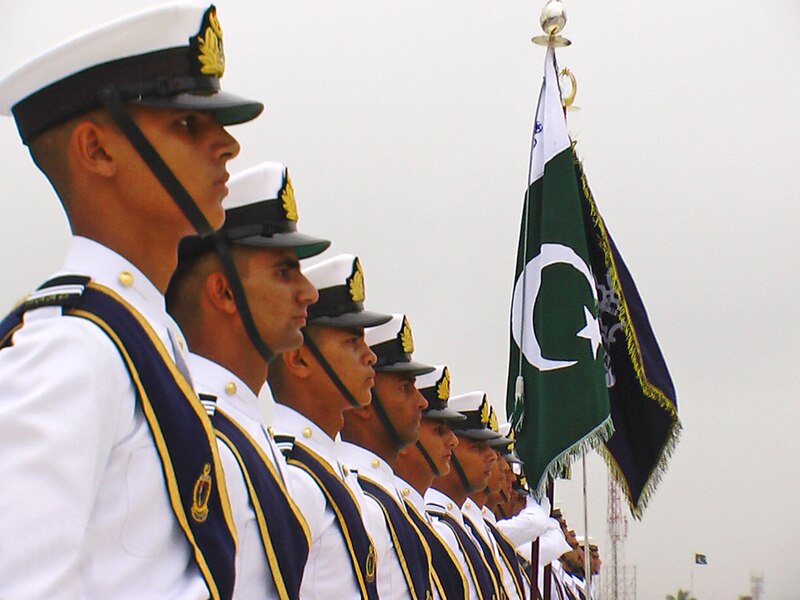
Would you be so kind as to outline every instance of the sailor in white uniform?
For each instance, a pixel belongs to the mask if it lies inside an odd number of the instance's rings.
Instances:
[[[319,291],[319,302],[309,307],[308,324],[304,330],[304,343],[300,348],[285,352],[270,367],[268,380],[276,403],[273,425],[276,441],[288,457],[291,492],[308,524],[312,539],[311,549],[302,582],[301,595],[303,599],[377,599],[376,573],[378,552],[367,530],[376,526],[363,511],[365,500],[355,476],[341,457],[339,438],[345,410],[370,403],[375,373],[373,367],[376,357],[364,340],[364,329],[385,323],[391,316],[365,310],[363,305],[365,298],[364,275],[358,258],[352,255],[340,255],[304,269],[304,273]]]
[[[357,472],[359,482],[367,497],[381,518],[377,529],[371,531],[372,537],[386,553],[378,555],[377,583],[381,598],[423,600],[432,594],[430,551],[421,533],[408,515],[401,493],[396,487],[393,468],[400,451],[418,440],[422,413],[429,403],[415,385],[415,377],[434,371],[434,367],[411,360],[414,347],[410,325],[405,315],[395,314],[387,323],[367,330],[365,338],[378,359],[374,366],[376,373],[371,404],[345,412],[342,434],[343,458],[351,469]]]
[[[229,597],[232,567],[225,558],[217,567],[194,560],[208,549],[199,539],[193,549],[187,526],[217,527],[231,548],[235,540],[211,426],[185,377],[184,339],[164,308],[163,294],[175,265],[179,239],[195,232],[194,222],[202,222],[206,231],[221,224],[227,162],[240,151],[237,143],[222,126],[253,119],[263,108],[260,103],[234,98],[218,90],[223,70],[221,32],[214,10],[202,5],[163,5],[78,36],[33,60],[0,81],[0,113],[13,114],[21,136],[62,201],[74,235],[59,275],[80,276],[58,281],[24,305],[23,325],[4,340],[0,356],[0,436],[4,453],[0,465],[0,598],[151,598],[190,599]],[[198,433],[183,450],[209,460],[196,471],[189,460],[162,455],[176,438],[164,428],[157,444],[150,430],[164,424],[164,413],[145,415],[141,399],[119,347],[159,363],[161,382],[177,394],[174,407]],[[134,322],[147,341],[134,349],[82,315],[61,316],[93,295],[112,308],[116,318]],[[153,145],[145,160],[131,140],[143,132]],[[194,215],[191,222],[175,204],[177,188],[182,190],[183,207]],[[192,489],[175,481],[187,474],[197,492],[192,502]],[[159,182],[173,177],[169,189]],[[164,161],[154,174],[159,155]]]
[[[301,542],[308,529],[288,493],[285,461],[260,418],[258,394],[265,382],[269,363],[250,341],[238,308],[236,298],[213,244],[202,238],[186,238],[181,242],[178,267],[167,292],[167,306],[184,330],[191,352],[189,363],[195,385],[219,433],[219,445],[239,541],[236,560],[235,599],[297,598],[304,557],[308,551]],[[280,163],[266,161],[232,177],[229,183],[230,192],[224,203],[226,220],[218,234],[230,243],[232,260],[241,276],[243,299],[253,316],[261,342],[275,354],[300,346],[307,307],[318,299],[317,289],[300,272],[299,260],[319,254],[328,247],[330,242],[297,232],[297,209],[288,169]],[[251,471],[268,470],[260,489]],[[291,553],[298,553],[287,564],[280,564]]]
[[[465,416],[448,407],[450,392],[450,380],[449,369],[444,365],[437,365],[431,373],[421,375],[416,378],[416,386],[428,402],[428,406],[423,412],[418,441],[400,451],[394,467],[396,486],[405,500],[409,515],[416,520],[429,545],[433,570],[434,597],[453,600],[466,600],[469,596],[470,589],[467,579],[469,575],[468,567],[462,554],[452,550],[458,543],[449,527],[441,523],[426,511],[424,497],[434,478],[450,471],[452,452],[458,444],[458,439],[447,424],[454,420],[465,420]]]
[[[470,597],[503,599],[506,595],[501,578],[494,568],[492,556],[486,556],[478,541],[465,523],[461,509],[470,493],[486,488],[491,472],[493,463],[497,460],[496,454],[489,444],[490,440],[499,439],[500,435],[489,428],[490,416],[490,406],[484,392],[473,392],[451,397],[449,407],[466,416],[465,420],[450,422],[450,427],[460,440],[453,452],[451,471],[435,479],[425,495],[426,510],[451,528],[457,543],[452,549],[463,554],[470,576]]]

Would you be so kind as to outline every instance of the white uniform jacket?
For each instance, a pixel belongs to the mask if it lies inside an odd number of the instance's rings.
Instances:
[[[289,464],[287,470],[293,498],[299,507],[309,527],[312,542],[300,592],[301,597],[305,600],[341,600],[360,599],[361,595],[352,567],[344,539],[337,526],[334,513],[321,489],[310,475],[298,467]],[[357,484],[355,475],[346,468],[339,459],[336,442],[312,421],[288,406],[276,403],[273,418],[272,428],[281,448],[280,436],[291,436],[323,458],[342,479],[355,496],[360,506],[364,502],[361,491]]]
[[[232,512],[239,539],[236,557],[236,575],[233,598],[240,600],[279,598],[266,559],[258,523],[250,501],[246,482],[236,458],[225,443],[218,441],[218,446],[225,475]],[[200,394],[209,394],[216,397],[216,407],[245,429],[252,439],[256,441],[273,464],[285,485],[288,479],[286,462],[271,436],[267,434],[260,419],[258,398],[245,383],[227,369],[214,362],[196,354],[190,354],[188,362],[196,390]]]
[[[377,584],[380,597],[387,600],[406,600],[412,597],[410,593],[381,507],[373,498],[365,495],[364,515],[368,531],[376,546],[377,558]],[[394,472],[387,462],[367,449],[354,444],[341,441],[341,457],[349,469],[368,479],[396,498],[401,508],[406,510],[402,497],[394,485]]]
[[[429,488],[426,492],[424,497],[426,508],[431,517],[433,526],[458,559],[461,567],[461,571],[465,574],[469,589],[470,600],[479,600],[480,595],[470,574],[470,570],[467,560],[460,547],[457,539],[448,525],[441,523],[432,512],[446,512],[450,515],[471,535],[464,525],[460,507],[448,496],[433,488]]]
[[[188,599],[208,598],[208,591],[193,558],[191,548],[175,522],[154,441],[117,348],[100,328],[84,319],[61,317],[61,307],[44,307],[26,312],[23,327],[13,335],[13,345],[0,351],[0,483],[0,597],[18,600],[47,598]],[[170,352],[186,346],[177,326],[165,311],[163,295],[134,265],[108,248],[85,238],[72,238],[61,274],[85,275],[115,291],[143,315]]]

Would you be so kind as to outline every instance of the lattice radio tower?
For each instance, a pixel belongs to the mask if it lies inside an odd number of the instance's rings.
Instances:
[[[625,563],[624,541],[628,533],[628,522],[623,510],[620,488],[609,472],[608,489],[608,535],[610,546],[609,564],[604,565],[605,569],[603,591],[603,600],[636,600],[636,578],[635,567],[629,567]]]
[[[764,585],[764,578],[763,574],[759,574],[751,573],[751,594],[753,600],[762,600],[763,589]]]

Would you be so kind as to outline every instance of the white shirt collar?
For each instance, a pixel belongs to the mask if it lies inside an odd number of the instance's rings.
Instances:
[[[372,481],[391,493],[396,493],[394,472],[388,463],[370,450],[346,441],[339,441],[339,458],[347,464],[349,468],[357,470],[358,474]]]
[[[496,515],[491,510],[484,506],[481,510],[484,519],[490,522],[492,525],[496,525],[497,523]]]
[[[307,447],[325,459],[333,468],[338,470],[340,466],[335,440],[330,438],[321,428],[303,414],[288,406],[276,402],[272,422],[272,429],[276,435],[288,435],[294,437],[296,441]]]
[[[199,393],[209,393],[230,404],[253,420],[260,421],[258,398],[243,381],[226,368],[198,354],[189,353],[187,361],[195,386]]]
[[[162,316],[172,321],[167,316],[163,295],[148,278],[131,262],[113,250],[93,240],[80,236],[73,236],[70,240],[64,264],[59,274],[83,274],[91,276],[94,281],[112,289],[139,310],[157,318]]]
[[[460,508],[450,497],[434,488],[429,488],[426,492],[424,498],[427,510],[432,508],[436,512],[440,512],[443,510],[458,521],[462,526],[464,525],[463,518]]]
[[[402,497],[413,505],[421,515],[425,515],[425,501],[423,497],[416,489],[403,479],[395,475],[394,479],[396,487]]]

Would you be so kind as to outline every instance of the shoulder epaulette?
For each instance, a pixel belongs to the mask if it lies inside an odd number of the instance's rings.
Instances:
[[[199,393],[198,396],[201,402],[207,413],[211,417],[213,417],[216,411],[218,397],[215,395],[203,393]]]
[[[293,448],[295,440],[294,436],[282,434],[278,434],[273,436],[274,441],[284,457],[288,458]]]
[[[47,306],[73,307],[77,305],[91,279],[87,276],[69,275],[50,279],[19,303],[15,310],[21,313],[30,310]]]

